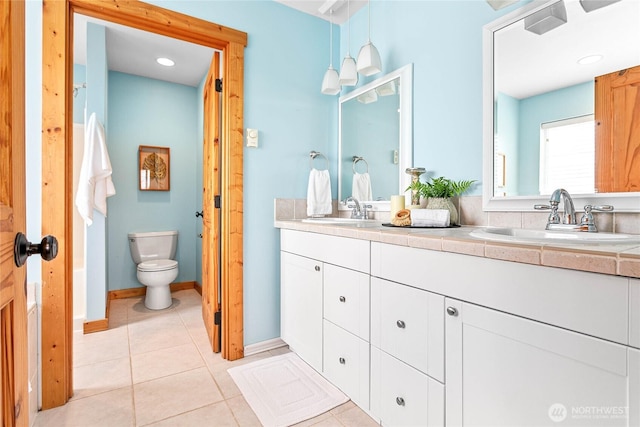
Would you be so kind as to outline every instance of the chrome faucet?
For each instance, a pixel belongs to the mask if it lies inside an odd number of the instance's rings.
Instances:
[[[534,205],[534,209],[539,210],[551,210],[546,226],[546,230],[560,230],[579,231],[598,232],[592,212],[593,211],[613,211],[613,206],[605,205],[593,206],[589,204],[584,206],[584,212],[578,225],[577,221],[573,201],[569,193],[564,189],[557,189],[552,194],[549,201],[549,205]],[[561,198],[564,206],[564,214],[562,220],[558,212],[558,208]]]
[[[353,219],[368,219],[368,213],[367,208],[371,208],[373,206],[365,204],[361,205],[359,201],[352,196],[347,197],[343,202],[348,208],[352,208],[351,217]],[[353,202],[353,204],[348,204],[349,202]]]
[[[582,231],[584,226],[577,224],[576,219],[573,201],[569,193],[564,189],[561,188],[556,190],[552,193],[549,201],[549,205],[534,205],[534,209],[539,210],[551,210],[547,223],[546,228],[548,230],[556,229]],[[558,210],[561,199],[564,207],[564,213],[561,219]]]

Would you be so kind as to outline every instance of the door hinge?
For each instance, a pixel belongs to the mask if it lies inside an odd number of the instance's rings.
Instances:
[[[222,79],[219,79],[219,78],[215,80],[215,91],[218,92],[222,92],[223,82],[222,84]]]
[[[220,325],[221,323],[221,313],[222,312],[218,311],[214,313],[214,325]]]
[[[215,195],[214,198],[214,208],[220,209],[221,207],[221,196],[219,195]]]

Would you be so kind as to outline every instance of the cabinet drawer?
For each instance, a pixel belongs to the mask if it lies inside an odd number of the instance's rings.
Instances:
[[[330,321],[369,342],[369,275],[348,269],[326,264],[324,272],[324,318]]]
[[[335,325],[325,319],[324,324],[324,366],[323,375],[331,382],[343,391],[352,400],[359,406],[365,410],[369,408],[369,344],[365,341]]]
[[[383,278],[454,298],[579,332],[628,345],[629,335],[629,278],[557,268],[531,265],[472,256],[413,248],[372,242],[371,247],[372,276]]]
[[[421,290],[376,278],[371,278],[371,344],[438,380],[444,383],[444,297]]]
[[[445,390],[444,385],[380,350],[372,346],[371,351],[371,413],[375,416],[381,418],[381,425],[398,426],[444,426]]]
[[[319,260],[332,264],[363,272],[368,274],[370,270],[370,241],[343,237],[326,235],[315,233],[283,229],[281,232],[281,250],[284,251]]]

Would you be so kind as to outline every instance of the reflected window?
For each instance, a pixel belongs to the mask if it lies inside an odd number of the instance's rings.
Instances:
[[[595,192],[594,183],[595,183],[594,168],[595,156],[594,115],[588,115],[552,122],[542,124],[540,128],[540,171],[539,190],[541,195],[551,194],[556,188],[564,188],[572,194],[590,194]]]

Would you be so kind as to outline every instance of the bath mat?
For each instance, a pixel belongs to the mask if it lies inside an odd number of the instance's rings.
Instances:
[[[288,353],[227,369],[229,373],[239,388],[247,402],[265,427],[272,427],[289,426],[324,413],[349,400],[347,396],[331,384],[303,361],[294,353]]]

